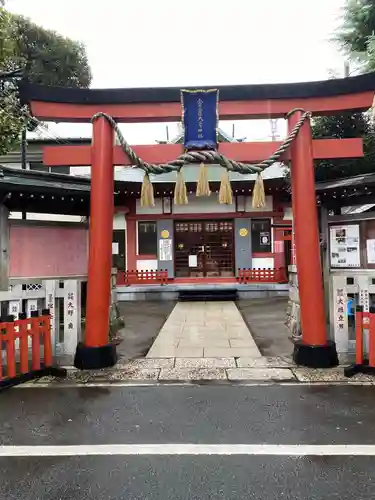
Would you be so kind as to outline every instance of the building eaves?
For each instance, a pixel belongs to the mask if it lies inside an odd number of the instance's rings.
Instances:
[[[345,178],[327,181],[321,182],[316,183],[316,191],[327,191],[331,190],[349,188],[353,186],[360,186],[366,184],[370,185],[375,184],[375,173],[367,173],[369,174],[364,174]]]
[[[27,170],[23,170],[18,168],[6,167],[0,164],[0,185],[15,186],[23,186],[39,188],[48,188],[71,191],[90,193],[90,179],[62,174]]]

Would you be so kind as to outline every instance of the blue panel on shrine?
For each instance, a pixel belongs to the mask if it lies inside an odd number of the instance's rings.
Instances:
[[[184,145],[186,149],[217,149],[217,144],[218,108],[218,90],[211,90],[203,91],[199,90],[193,91],[181,90],[184,132]]]

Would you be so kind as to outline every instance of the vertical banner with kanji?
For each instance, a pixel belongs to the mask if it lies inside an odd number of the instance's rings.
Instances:
[[[184,143],[185,149],[194,149],[198,150],[209,149],[217,149],[218,106],[218,90],[213,89],[211,90],[196,90],[192,91],[186,90],[181,91],[184,133]]]
[[[66,280],[64,283],[64,350],[65,354],[74,354],[76,347],[81,335],[81,307],[80,284],[79,280]]]

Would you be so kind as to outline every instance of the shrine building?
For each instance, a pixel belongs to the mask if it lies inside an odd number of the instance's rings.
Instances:
[[[113,265],[117,270],[118,286],[136,284],[160,285],[153,271],[163,270],[168,272],[167,282],[181,285],[192,283],[234,283],[239,278],[240,270],[261,270],[262,286],[267,288],[266,283],[285,282],[288,266],[291,262],[291,205],[289,187],[282,165],[276,164],[264,172],[265,196],[265,206],[259,209],[252,207],[252,193],[255,175],[241,176],[232,172],[233,200],[232,204],[221,204],[217,201],[222,167],[213,165],[208,166],[211,196],[197,197],[195,191],[199,165],[188,165],[184,167],[189,203],[176,206],[173,201],[176,174],[171,173],[150,177],[154,185],[155,202],[153,207],[142,207],[140,197],[143,174],[137,169],[117,167],[115,174],[113,233]],[[34,193],[24,194],[26,202],[21,203],[23,192],[12,192],[10,220],[18,220],[22,218],[20,207],[27,208],[26,220],[57,222],[79,222],[81,216],[89,217],[89,172],[65,165],[57,167],[48,175],[48,166],[43,164],[42,151],[44,147],[58,145],[59,141],[38,139],[29,141],[26,162],[26,170],[21,170],[21,154],[16,151],[0,158],[0,163],[9,176],[22,180],[36,177],[50,180],[59,179],[69,195],[71,183],[83,186],[81,206],[73,209],[73,220],[71,210],[64,206],[60,211],[62,215],[55,213],[61,201],[54,204],[47,194],[42,194],[44,203],[35,208]],[[89,144],[90,139],[64,139],[69,145]],[[235,141],[219,129],[219,142],[230,142]],[[170,143],[179,143],[183,138],[179,136]]]

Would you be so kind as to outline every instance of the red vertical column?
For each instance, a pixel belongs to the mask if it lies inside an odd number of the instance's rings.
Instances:
[[[114,178],[113,155],[114,135],[112,127],[104,117],[98,117],[93,124],[93,133],[92,148],[90,210],[88,279],[86,313],[86,327],[83,344],[78,345],[74,364],[79,368],[101,368],[114,365],[117,360],[115,346],[109,344],[109,317],[111,286],[112,240],[114,205]]]
[[[136,243],[136,221],[132,219],[127,219],[127,269],[131,271],[137,269],[137,257],[136,252],[137,254]]]
[[[322,271],[321,266],[318,218],[316,199],[311,126],[309,120],[305,121],[292,145],[291,152],[291,171],[292,193],[293,223],[296,257],[300,303],[300,309],[302,336],[302,341],[295,343],[294,359],[297,364],[313,367],[324,367],[333,366],[338,363],[335,345],[327,340]],[[303,111],[296,111],[288,118],[290,131],[302,116]]]

